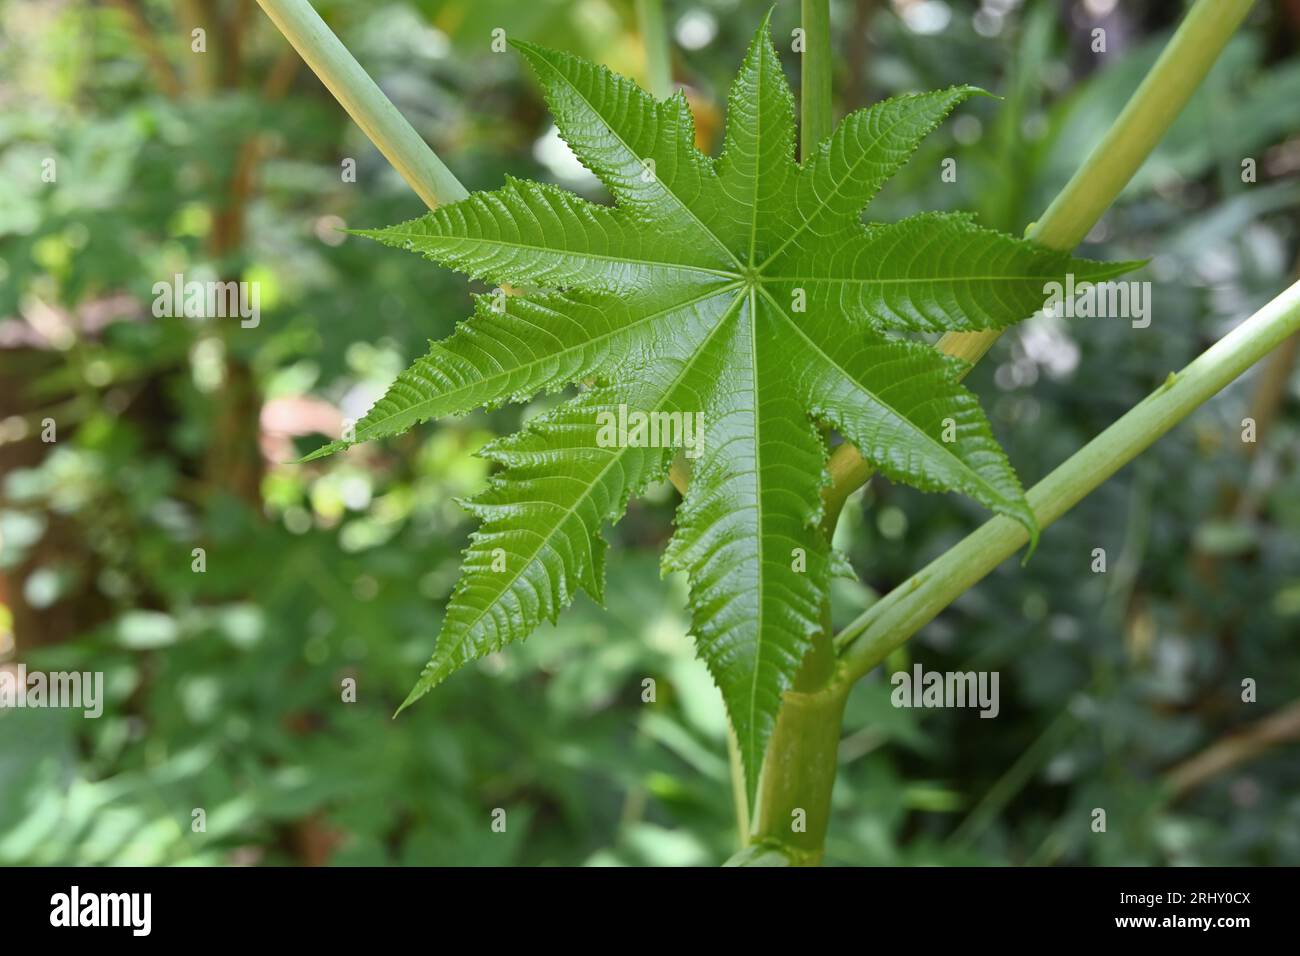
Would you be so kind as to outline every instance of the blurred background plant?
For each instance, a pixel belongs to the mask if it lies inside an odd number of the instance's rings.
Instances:
[[[271,864],[715,864],[736,845],[721,702],[686,635],[683,582],[657,573],[676,493],[660,486],[616,527],[605,611],[584,600],[558,624],[466,671],[395,720],[389,719],[428,656],[470,524],[453,502],[487,477],[474,449],[549,404],[476,414],[304,467],[290,463],[361,415],[401,367],[470,313],[470,283],[339,230],[416,217],[424,209],[249,0],[4,0],[0,19],[0,667],[104,672],[108,699],[102,719],[56,710],[0,711],[0,863]],[[1001,715],[894,709],[885,674],[861,682],[849,703],[827,860],[855,864],[1300,864],[1300,389],[1294,340],[1051,529],[1028,569],[1009,562],[918,635],[885,669],[999,670]],[[970,378],[1027,486],[1289,282],[1300,245],[1299,1],[1264,0],[1184,116],[1083,250],[1100,258],[1151,258],[1155,319],[1147,331],[1116,321],[1035,319],[1003,338]],[[1182,4],[1165,0],[842,0],[834,3],[838,115],[896,93],[974,82],[1004,97],[964,106],[883,193],[872,214],[893,219],[924,208],[974,210],[988,226],[1023,232],[1119,111],[1177,21]],[[631,0],[430,0],[378,3],[318,2],[317,9],[468,188],[495,188],[506,173],[558,182],[600,200],[600,188],[563,147],[519,58],[490,48],[496,27],[644,77],[644,43]],[[845,621],[984,519],[977,507],[876,481],[853,499],[836,537],[861,579],[836,581],[835,613]],[[674,79],[687,88],[705,150],[717,151],[727,86],[765,2],[668,0]],[[261,323],[152,317],[152,285],[175,276],[259,282]],[[778,44],[797,25],[798,5],[785,0],[773,18]],[[1092,807],[1107,809],[1108,836],[1090,832]],[[1258,681],[1258,703],[1241,703],[1242,679]],[[1256,419],[1259,441],[1241,442],[1241,419]],[[943,158],[957,159],[955,184],[938,176]],[[1107,573],[1092,573],[1094,548],[1107,550]],[[1241,181],[1245,157],[1255,159],[1257,183]],[[342,702],[344,679],[356,680],[356,703]],[[492,830],[493,809],[506,809],[506,832]],[[1094,28],[1106,29],[1106,52],[1093,52]]]

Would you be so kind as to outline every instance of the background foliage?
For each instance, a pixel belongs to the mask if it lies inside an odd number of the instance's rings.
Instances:
[[[361,415],[397,371],[469,313],[472,283],[336,230],[408,220],[423,208],[250,2],[4,2],[0,21],[0,663],[105,672],[109,700],[99,721],[61,710],[0,712],[0,863],[714,864],[735,845],[721,702],[686,635],[683,581],[657,574],[675,492],[660,487],[613,530],[606,612],[581,597],[561,623],[455,677],[394,721],[389,718],[428,655],[471,523],[452,500],[482,487],[486,465],[469,453],[552,403],[477,414],[307,466],[285,465]],[[827,858],[842,863],[1300,863],[1300,481],[1300,388],[1293,341],[1048,531],[1028,569],[1009,562],[918,635],[886,668],[1000,670],[1001,715],[893,709],[883,674],[864,681],[850,699]],[[1152,258],[1154,323],[1035,321],[1006,335],[970,378],[1024,482],[1029,485],[1290,280],[1298,251],[1300,4],[1264,0],[1192,106],[1082,252],[1096,259]],[[1179,3],[1094,0],[843,0],[835,3],[838,115],[897,92],[974,82],[1004,97],[967,104],[880,195],[872,215],[893,220],[925,208],[976,211],[984,224],[1018,234],[1042,210],[1121,107],[1177,19]],[[497,188],[508,171],[606,198],[560,146],[521,59],[489,51],[492,28],[592,57],[634,77],[645,69],[631,3],[320,2],[317,7],[468,188]],[[977,506],[876,481],[848,507],[838,538],[864,582],[836,581],[836,615],[845,621],[984,519]],[[668,2],[677,80],[687,83],[705,148],[716,150],[725,89],[766,2]],[[152,284],[175,275],[260,281],[261,325],[152,318]],[[775,36],[790,36],[798,5],[777,4]],[[1090,833],[1089,810],[1107,808],[1109,833]],[[1242,445],[1240,420],[1257,418],[1260,442]],[[1241,183],[1241,157],[1258,160],[1259,183]],[[1259,681],[1259,703],[1240,703],[1242,678]],[[207,54],[189,52],[193,26],[207,29]],[[1108,53],[1091,53],[1090,31],[1107,27]],[[958,159],[957,183],[940,181],[942,158]],[[58,182],[40,182],[43,158],[57,158]],[[1095,547],[1107,549],[1108,573],[1089,572]],[[339,701],[343,678],[357,679],[357,703]],[[44,417],[57,421],[57,443],[38,440]],[[508,810],[506,834],[489,829],[494,807]],[[343,158],[356,158],[357,182],[340,180]],[[191,809],[202,807],[208,831],[191,833]],[[206,573],[190,571],[194,547],[206,549]],[[642,703],[644,678],[656,679],[656,702]]]

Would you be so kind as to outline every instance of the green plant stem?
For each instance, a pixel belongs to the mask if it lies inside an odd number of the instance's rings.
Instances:
[[[1223,49],[1251,9],[1256,0],[1197,0],[1161,55],[1113,125],[1041,217],[1028,231],[1029,238],[1049,248],[1069,252],[1086,237],[1157,145],[1211,69]],[[828,464],[831,482],[824,495],[824,528],[831,534],[848,496],[870,478],[874,470],[851,444],[839,445]],[[1001,335],[1000,331],[944,334],[937,347],[945,353],[975,364]]]
[[[1028,492],[1027,498],[1041,526],[1046,527],[1207,400],[1300,329],[1300,283],[1296,283],[1227,335],[1067,460]],[[835,639],[842,658],[836,682],[848,685],[860,678],[1028,540],[1023,527],[1000,516],[989,521],[865,611]]]
[[[665,99],[672,95],[674,87],[672,77],[670,47],[662,0],[637,0],[636,6],[638,23],[645,47],[647,89],[656,99]]]
[[[820,862],[831,809],[831,795],[838,764],[838,748],[844,708],[850,683],[831,683],[812,693],[792,691],[786,693],[761,772],[756,833],[757,841],[776,842],[786,849],[795,865],[816,865]]]
[[[1081,242],[1148,157],[1206,77],[1226,45],[1250,11],[1256,0],[1198,0],[1114,124],[1088,157],[1080,174],[1075,176],[1056,197],[1031,234],[1034,241],[1053,249],[1069,250]]]
[[[469,193],[411,126],[319,16],[307,0],[258,0],[263,10],[371,141],[430,208],[464,199]]]
[[[820,141],[832,132],[832,60],[830,38],[830,0],[801,0],[801,25],[804,31],[804,51],[801,57],[801,158],[806,160]]]

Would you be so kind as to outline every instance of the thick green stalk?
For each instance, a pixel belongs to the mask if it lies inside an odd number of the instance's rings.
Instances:
[[[265,12],[366,135],[430,208],[464,199],[469,193],[411,126],[319,16],[307,0],[257,0]]]
[[[1251,9],[1256,0],[1197,0],[1153,67],[1108,132],[1040,218],[1028,231],[1029,238],[1049,248],[1070,251],[1084,239],[1152,152],[1207,75],[1223,49]],[[825,528],[831,533],[848,496],[869,479],[875,469],[847,442],[836,450],[828,465],[832,481],[825,493]],[[985,355],[1001,332],[947,333],[938,344],[939,349],[973,364]]]
[[[831,809],[831,796],[838,765],[838,749],[844,708],[850,686],[849,682],[833,682],[812,693],[796,691],[786,692],[761,773],[756,836],[759,841],[775,842],[785,848],[795,865],[816,865],[820,862]]]
[[[806,160],[820,141],[832,132],[832,59],[830,39],[830,0],[802,0],[801,13],[801,25],[804,32],[804,51],[801,57],[801,159]]]
[[[636,6],[639,26],[645,49],[647,90],[658,99],[666,99],[673,94],[670,47],[662,0],[637,0]]]
[[[762,767],[756,801],[755,836],[759,841],[776,842],[787,849],[794,865],[815,865],[819,863],[830,812],[831,798],[838,760],[838,744],[848,686],[831,685],[838,672],[829,599],[822,605],[822,625],[794,681],[792,689],[786,692]]]
[[[1300,286],[1297,282],[1152,393],[1028,492],[1027,498],[1041,526],[1046,527],[1216,393],[1300,329]],[[836,644],[841,653],[841,671],[835,682],[847,686],[869,671],[963,593],[1028,541],[1021,525],[1002,517],[992,519],[873,605],[837,637]]]

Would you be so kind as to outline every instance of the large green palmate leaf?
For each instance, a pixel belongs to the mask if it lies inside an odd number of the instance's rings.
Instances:
[[[1081,260],[979,227],[966,215],[925,214],[892,224],[862,224],[862,209],[949,112],[978,90],[963,88],[898,97],[849,116],[802,164],[796,164],[794,104],[764,21],[731,89],[723,155],[715,161],[695,149],[692,115],[681,93],[658,103],[632,82],[575,57],[516,41],[515,46],[534,68],[563,138],[612,193],[615,206],[598,206],[551,186],[515,180],[411,222],[364,233],[491,283],[547,289],[537,294],[480,296],[474,316],[407,370],[356,428],[356,442],[397,434],[420,422],[580,384],[578,395],[484,451],[500,468],[484,492],[465,504],[480,519],[432,656],[404,707],[466,663],[525,637],[544,619],[553,620],[579,589],[601,600],[605,524],[619,520],[630,498],[666,474],[676,446],[690,445],[693,469],[664,565],[687,572],[695,644],[721,691],[739,740],[751,793],[782,702],[821,622],[833,557],[819,525],[827,454],[822,429],[834,428],[887,477],[929,491],[958,491],[1038,532],[1018,481],[973,395],[959,384],[961,365],[905,334],[1003,328],[1042,309],[1046,281],[1100,281],[1134,267]],[[616,429],[639,415],[663,427]],[[335,441],[312,458],[346,447]]]

